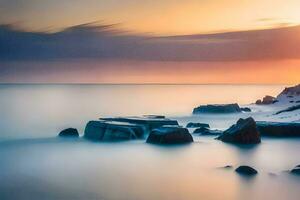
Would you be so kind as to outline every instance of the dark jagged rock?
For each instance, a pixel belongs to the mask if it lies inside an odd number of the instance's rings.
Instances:
[[[144,130],[142,126],[123,122],[115,122],[99,120],[100,121],[91,121],[87,123],[84,133],[84,137],[91,140],[98,141],[120,140],[125,140],[142,138],[144,134]]]
[[[230,127],[230,128],[223,132],[224,133],[217,138],[218,139],[224,142],[234,143],[241,144],[256,144],[261,142],[260,135],[260,134],[257,129],[256,124],[256,123],[252,117],[245,119],[239,119],[236,124]]]
[[[193,134],[208,135],[217,136],[215,135],[220,135],[224,132],[223,131],[217,130],[211,130],[207,128],[203,127],[199,128],[198,128],[194,130]]]
[[[261,135],[262,136],[281,137],[300,137],[300,123],[276,122],[267,122],[259,121],[261,122],[257,122],[257,128]]]
[[[78,133],[77,129],[73,128],[67,128],[69,129],[65,129],[60,132],[58,136],[63,137],[79,137],[79,133]]]
[[[240,109],[244,112],[251,112],[251,109],[247,107],[245,107]]]
[[[202,105],[196,108],[194,108],[193,113],[193,114],[210,113],[235,113],[240,112],[242,111],[238,104],[234,103],[236,104],[222,104],[206,105]]]
[[[289,172],[296,175],[300,175],[300,165],[298,165]]]
[[[164,127],[157,128],[151,131],[148,137],[146,142],[148,143],[161,144],[178,144],[189,143],[193,142],[193,138],[186,128],[171,126],[162,126]]]
[[[276,98],[268,95],[264,97],[263,100],[257,100],[256,103],[258,105],[267,105],[272,104],[276,102],[277,102]]]
[[[206,128],[210,128],[210,125],[205,123],[195,123],[191,122],[187,124],[186,127],[187,128],[199,128],[203,127]]]
[[[249,176],[256,175],[258,173],[257,170],[254,169],[254,168],[247,166],[239,166],[235,171],[240,174]]]
[[[142,127],[143,127],[145,135],[146,134],[148,134],[152,129],[160,127],[167,125],[179,126],[177,120],[172,120],[167,118],[147,117],[117,117],[115,118],[100,118],[100,120],[115,122],[121,122],[128,123],[141,126]]]

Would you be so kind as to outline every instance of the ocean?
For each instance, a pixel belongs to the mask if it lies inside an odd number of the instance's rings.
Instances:
[[[276,95],[288,85],[86,85],[74,84],[70,85],[42,84],[1,84],[0,89],[0,109],[1,113],[0,124],[0,199],[86,199],[121,200],[152,200],[156,199],[185,200],[203,199],[208,200],[248,200],[252,199],[261,200],[270,199],[279,200],[283,199],[298,200],[300,195],[300,178],[285,172],[300,163],[300,139],[290,139],[263,138],[261,144],[254,146],[239,146],[223,143],[210,136],[194,136],[195,143],[187,145],[161,146],[147,144],[144,140],[138,140],[119,142],[89,142],[83,139],[63,139],[56,137],[60,130],[70,127],[77,128],[82,135],[86,123],[99,117],[118,116],[138,116],[148,114],[160,114],[179,121],[182,126],[190,121],[210,123],[211,128],[226,129],[240,117],[246,117],[252,114],[243,114],[192,116],[192,109],[200,104],[223,103],[237,103],[247,105],[266,95]],[[259,174],[252,178],[237,175],[233,169],[223,169],[227,165],[249,165],[258,170]]]

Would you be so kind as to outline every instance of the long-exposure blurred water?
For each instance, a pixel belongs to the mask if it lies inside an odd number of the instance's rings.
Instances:
[[[263,138],[262,143],[256,146],[242,147],[223,143],[207,136],[194,136],[195,142],[189,145],[161,146],[147,144],[144,140],[120,142],[89,142],[83,139],[63,139],[55,137],[61,129],[69,127],[78,128],[81,134],[87,121],[102,116],[120,116],[150,114],[163,114],[176,119],[183,125],[190,120],[210,122],[213,128],[226,128],[240,116],[227,115],[192,118],[190,113],[196,105],[208,103],[226,103],[237,102],[241,104],[248,104],[267,94],[274,95],[278,94],[285,86],[278,85],[165,85],[0,85],[0,108],[1,112],[0,125],[0,199],[92,199],[115,200],[148,200],[159,199],[176,200],[221,199],[246,200],[254,199],[258,200],[273,199],[278,200],[285,199],[298,200],[300,195],[300,177],[284,172],[299,164],[300,139],[285,139]],[[222,169],[226,165],[249,165],[254,167],[259,171],[258,175],[252,178],[248,178],[237,175],[233,169]]]

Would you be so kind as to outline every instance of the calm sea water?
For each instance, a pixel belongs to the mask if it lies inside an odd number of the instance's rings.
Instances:
[[[215,128],[225,128],[234,122],[239,116],[232,115],[210,116],[204,118],[190,117],[193,107],[206,103],[226,103],[237,102],[241,104],[248,104],[267,94],[274,95],[278,94],[285,86],[278,85],[165,85],[0,85],[0,108],[1,112],[0,125],[0,199],[92,199],[115,200],[151,200],[156,199],[185,200],[194,199],[229,200],[254,199],[258,200],[273,199],[278,200],[285,199],[298,200],[300,195],[300,177],[291,175],[283,171],[290,169],[299,163],[300,139],[279,139],[263,138],[262,143],[253,147],[240,147],[223,143],[215,140],[211,137],[204,137],[194,136],[195,142],[189,145],[169,146],[160,146],[147,144],[142,140],[111,143],[96,143],[88,142],[83,139],[75,140],[71,139],[65,140],[55,137],[61,129],[72,126],[82,131],[87,121],[103,116],[112,116],[154,114],[164,114],[179,121],[183,125],[190,120],[209,122]],[[226,165],[232,165],[236,167],[244,164],[254,166],[260,173],[254,178],[241,177],[231,169],[220,169]]]

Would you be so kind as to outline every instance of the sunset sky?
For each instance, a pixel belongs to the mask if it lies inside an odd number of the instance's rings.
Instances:
[[[21,83],[25,82],[78,83],[270,83],[274,84],[279,83],[295,84],[300,82],[300,0],[294,0],[163,0],[159,1],[147,0],[42,0],[0,0],[0,61],[0,82]]]

